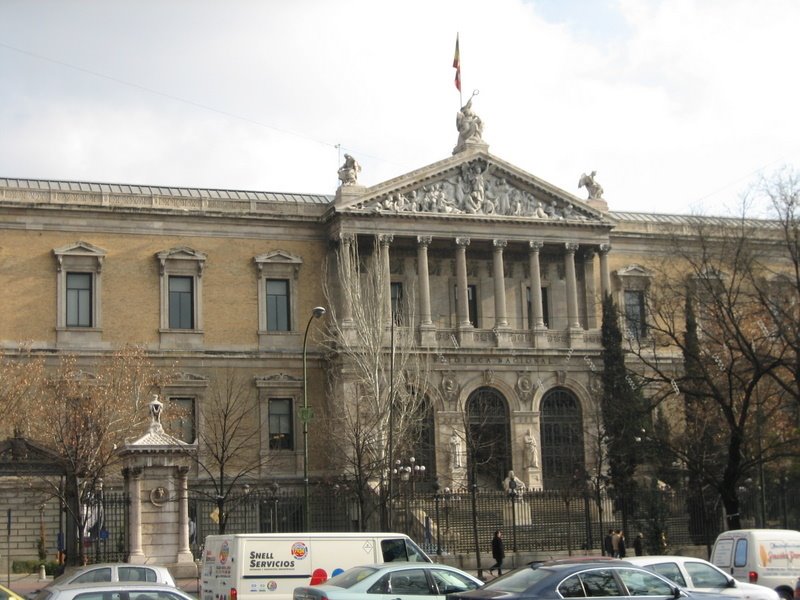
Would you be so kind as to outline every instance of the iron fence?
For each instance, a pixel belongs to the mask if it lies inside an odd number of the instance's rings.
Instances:
[[[431,554],[474,554],[477,550],[488,555],[494,529],[504,530],[507,551],[547,553],[601,551],[603,537],[610,528],[624,530],[630,542],[641,531],[647,553],[675,552],[686,546],[704,545],[710,548],[717,534],[724,529],[724,516],[719,498],[711,493],[679,493],[661,490],[640,490],[632,497],[614,499],[602,493],[599,497],[586,492],[532,491],[511,496],[501,491],[475,490],[474,507],[470,489],[433,493],[400,493],[383,507],[377,494],[361,500],[335,486],[312,486],[310,497],[311,524],[307,527],[303,519],[303,489],[257,490],[229,500],[225,507],[228,517],[226,533],[392,530],[406,533]],[[741,517],[742,527],[776,527],[797,528],[800,524],[800,509],[786,502],[786,494],[763,497],[742,491]],[[193,493],[190,511],[196,527],[192,547],[197,556],[205,535],[219,532],[215,519],[216,501]]]
[[[104,492],[94,498],[95,504],[85,506],[87,520],[85,529],[82,533],[82,541],[84,548],[84,555],[90,563],[115,562],[125,562],[128,556],[129,523],[128,518],[129,499],[127,494],[123,492]]]

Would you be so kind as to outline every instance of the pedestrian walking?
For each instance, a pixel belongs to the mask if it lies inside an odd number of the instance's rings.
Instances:
[[[505,556],[503,539],[502,538],[502,531],[499,529],[495,531],[491,544],[492,550],[492,555],[496,562],[489,570],[490,574],[494,575],[493,571],[497,568],[498,576],[502,574],[502,564]]]
[[[623,559],[626,555],[626,546],[624,532],[620,532],[619,535],[618,545],[617,552],[617,557]]]

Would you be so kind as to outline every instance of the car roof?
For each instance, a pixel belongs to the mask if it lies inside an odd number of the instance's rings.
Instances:
[[[158,582],[148,582],[134,581],[132,582],[123,581],[119,582],[101,582],[79,583],[68,583],[56,584],[48,587],[49,590],[69,590],[81,588],[100,590],[107,588],[114,589],[124,588],[139,589],[167,590],[172,591],[179,589],[170,585]]]

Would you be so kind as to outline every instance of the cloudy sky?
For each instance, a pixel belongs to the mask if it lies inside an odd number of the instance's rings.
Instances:
[[[460,105],[452,64],[456,32],[460,34],[464,102],[477,89],[473,109],[485,122],[484,137],[491,153],[582,198],[576,184],[582,172],[595,170],[612,210],[716,214],[736,213],[742,193],[759,176],[800,162],[797,104],[800,93],[797,39],[800,3],[795,0],[369,0],[0,0],[0,177],[71,180],[332,194],[343,151],[354,155],[364,167],[359,181],[369,186],[449,156],[457,140],[454,117]]]

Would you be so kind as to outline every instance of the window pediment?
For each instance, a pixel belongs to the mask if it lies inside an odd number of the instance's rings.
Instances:
[[[95,271],[99,272],[101,270],[103,261],[108,251],[84,241],[77,242],[53,249],[58,265],[59,272],[64,267],[65,261],[69,261],[74,265],[80,264],[91,265]]]
[[[157,253],[156,256],[159,261],[162,275],[164,274],[164,270],[168,262],[176,261],[172,264],[181,264],[181,261],[188,263],[194,262],[197,269],[198,276],[202,276],[207,256],[206,254],[187,247],[177,247]]]
[[[300,268],[304,261],[299,257],[283,250],[277,250],[256,256],[254,260],[259,272],[259,276],[263,276],[268,273],[273,274],[290,274],[295,278],[298,276]]]

